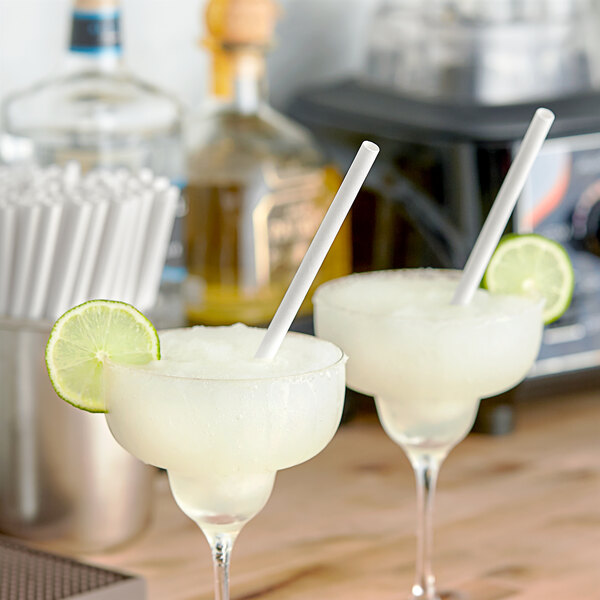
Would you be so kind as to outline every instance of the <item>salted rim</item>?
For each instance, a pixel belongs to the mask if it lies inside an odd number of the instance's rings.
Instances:
[[[288,332],[286,336],[309,338],[328,345],[338,351],[338,356],[335,361],[322,367],[297,373],[286,375],[259,377],[235,378],[235,379],[224,377],[219,378],[203,377],[197,377],[178,375],[174,375],[152,371],[142,368],[154,363],[147,363],[143,365],[130,365],[120,364],[107,359],[104,365],[117,371],[129,371],[137,374],[144,373],[160,378],[171,379],[186,381],[199,381],[229,383],[249,383],[302,378],[308,375],[321,373],[346,362],[348,358],[339,346],[327,340],[310,335],[297,332]],[[176,329],[163,330],[159,331],[159,339],[161,334],[173,331],[191,328],[174,328]],[[216,327],[204,326],[208,328],[227,327],[229,326],[218,326]],[[252,327],[248,328],[263,330],[262,328]]]
[[[448,322],[449,318],[433,318],[422,315],[400,315],[392,313],[378,313],[348,307],[323,297],[326,290],[344,285],[351,279],[389,279],[400,276],[409,279],[433,280],[442,277],[451,281],[460,279],[462,271],[454,269],[414,268],[405,268],[354,273],[350,275],[332,280],[320,285],[315,292],[312,299],[314,305],[322,304],[341,312],[353,315],[385,319],[391,319],[395,321]],[[525,310],[516,314],[520,315],[526,312],[543,309],[544,299],[535,299],[513,294],[494,294],[484,289],[478,290],[485,294],[498,297],[511,298],[526,305]],[[498,320],[512,317],[516,315],[507,313],[487,316],[482,314],[472,315],[463,312],[460,316],[460,321],[490,320],[494,317]]]

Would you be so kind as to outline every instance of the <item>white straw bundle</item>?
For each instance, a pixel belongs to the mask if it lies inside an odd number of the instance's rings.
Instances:
[[[123,169],[115,171],[99,170],[83,175],[76,162],[63,167],[0,167],[0,316],[37,319],[55,319],[70,307],[92,298],[123,300],[134,304],[143,311],[151,308],[156,300],[180,191],[163,178],[157,178],[148,170],[132,173]]]

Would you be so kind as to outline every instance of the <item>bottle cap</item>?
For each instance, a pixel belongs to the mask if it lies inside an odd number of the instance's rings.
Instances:
[[[206,22],[208,33],[207,44],[212,47],[215,43],[222,45],[237,45],[268,46],[271,41],[276,20],[279,12],[277,3],[273,0],[210,0],[206,9]]]
[[[225,98],[231,98],[234,90],[233,82],[234,64],[244,58],[249,59],[251,53],[256,61],[270,44],[279,10],[277,0],[210,0],[206,8],[206,21],[207,35],[202,44],[211,51],[213,58],[213,90],[216,95]]]

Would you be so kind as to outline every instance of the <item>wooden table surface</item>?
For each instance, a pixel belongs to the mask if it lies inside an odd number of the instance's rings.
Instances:
[[[435,569],[439,585],[469,592],[472,600],[600,600],[600,393],[587,392],[519,405],[517,432],[503,437],[471,435],[451,453],[441,471],[436,508]],[[398,600],[409,596],[414,566],[415,495],[412,472],[401,450],[389,440],[374,417],[366,416],[343,426],[327,449],[307,463],[279,473],[268,506],[241,532],[232,556],[232,599],[279,599]],[[149,600],[212,599],[212,571],[209,548],[200,530],[175,507],[165,476],[157,479],[155,516],[147,532],[115,552],[80,557],[85,560],[140,574],[147,579]]]

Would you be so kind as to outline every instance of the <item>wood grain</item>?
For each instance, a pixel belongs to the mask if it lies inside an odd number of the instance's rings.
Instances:
[[[473,600],[600,600],[600,394],[586,393],[523,405],[519,408],[518,429],[513,435],[496,438],[473,434],[453,451],[441,471],[436,514],[435,568],[440,585],[468,592]],[[408,597],[413,575],[415,494],[411,470],[400,449],[387,438],[375,418],[367,417],[343,427],[328,448],[312,461],[278,474],[274,492],[266,508],[242,531],[233,554],[232,595],[235,600],[264,599],[294,600],[320,598],[347,600],[395,600]],[[212,571],[208,546],[199,530],[175,507],[164,475],[157,479],[155,517],[145,534],[116,552],[78,558],[140,574],[147,579],[150,600],[210,600],[212,596]]]

